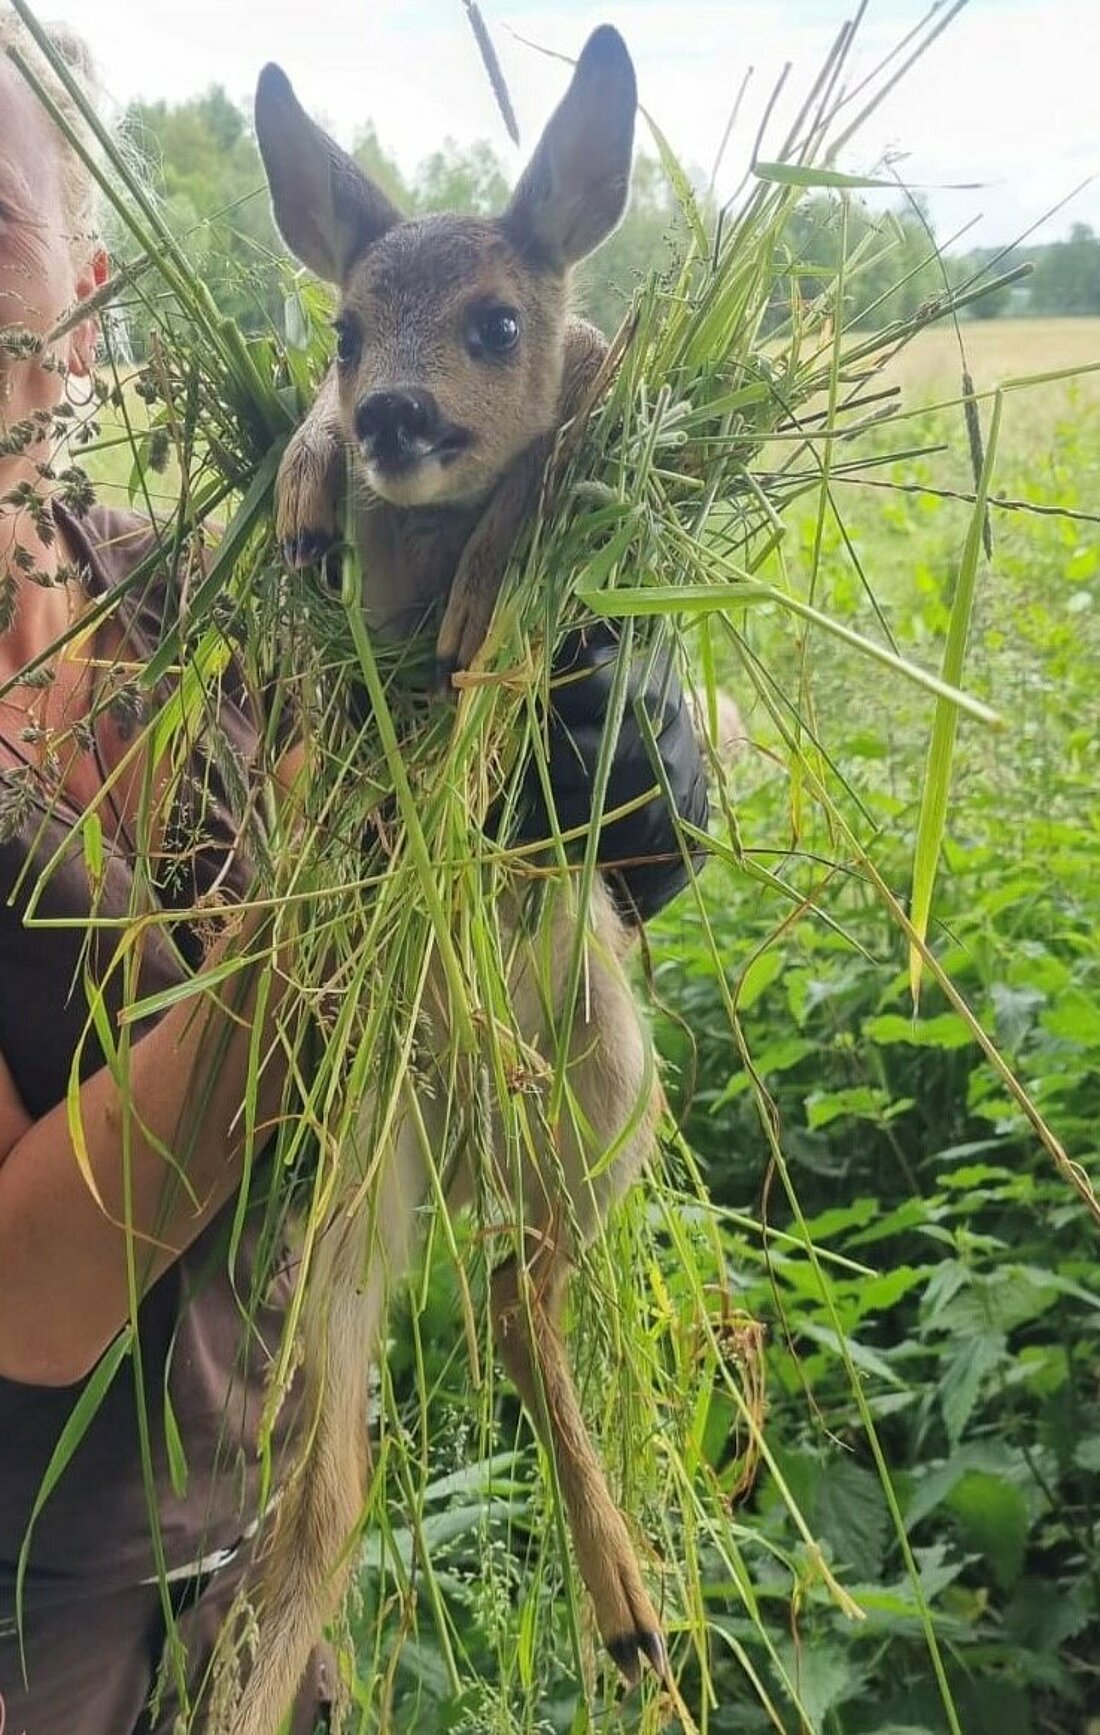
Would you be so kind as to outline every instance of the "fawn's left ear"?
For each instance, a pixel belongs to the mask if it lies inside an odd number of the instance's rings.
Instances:
[[[342,285],[352,264],[376,238],[401,220],[399,211],[348,155],[305,113],[283,71],[271,62],[260,72],[255,103],[256,134],[270,189],[276,224],[294,255],[324,280]]]
[[[570,86],[550,121],[501,221],[521,249],[552,269],[563,271],[588,254],[614,229],[624,212],[628,197],[637,95],[634,69],[623,39],[613,27],[603,26],[592,34],[578,59]]]

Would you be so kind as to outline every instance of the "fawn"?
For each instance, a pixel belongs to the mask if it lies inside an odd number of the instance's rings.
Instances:
[[[636,102],[634,70],[622,39],[607,26],[594,32],[505,212],[494,220],[440,214],[406,222],[374,183],[306,116],[281,69],[269,65],[259,79],[255,119],[277,224],[298,259],[340,289],[335,366],[287,451],[280,474],[276,529],[290,563],[310,564],[335,535],[349,451],[367,623],[379,634],[405,635],[435,602],[444,606],[436,651],[443,672],[465,667],[481,644],[516,537],[534,510],[552,442],[589,390],[607,350],[600,333],[569,315],[569,270],[616,226],[627,202]],[[518,901],[509,911],[510,987],[518,1028],[534,1047],[551,1045],[577,922],[586,924],[587,976],[567,1064],[575,1112],[545,1132],[546,1162],[527,1154],[518,1186],[502,1150],[495,1155],[495,1178],[512,1222],[523,1222],[522,1254],[495,1270],[490,1313],[501,1357],[555,1461],[576,1555],[602,1637],[625,1677],[635,1681],[643,1658],[665,1675],[665,1646],[624,1519],[613,1501],[583,1420],[558,1324],[570,1264],[650,1153],[659,1102],[646,1039],[621,963],[631,937],[601,884],[581,912],[565,886],[548,891],[536,936],[525,932]],[[302,1323],[308,1446],[279,1503],[260,1593],[258,1654],[233,1725],[234,1735],[272,1735],[343,1584],[348,1549],[365,1499],[368,1359],[379,1352],[388,1289],[405,1274],[429,1187],[424,1148],[441,1137],[448,998],[441,982],[433,987],[419,1075],[435,1064],[435,1089],[404,1088],[415,1100],[381,1153],[365,1148],[318,1244]],[[463,1157],[446,1204],[459,1209],[473,1194],[471,1164]],[[373,1161],[378,1170],[358,1211],[349,1207]]]

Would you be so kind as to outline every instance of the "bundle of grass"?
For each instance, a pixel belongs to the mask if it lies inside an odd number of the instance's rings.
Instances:
[[[131,492],[160,522],[159,547],[131,582],[167,565],[180,602],[147,666],[126,675],[136,695],[168,694],[141,737],[168,773],[149,800],[146,836],[172,800],[185,749],[200,732],[257,872],[253,903],[268,916],[259,941],[170,995],[224,994],[247,970],[261,1000],[279,990],[278,1036],[291,1078],[278,1120],[264,1231],[272,1262],[289,1236],[298,1250],[296,1292],[270,1381],[269,1430],[295,1376],[301,1321],[333,1230],[333,1202],[368,1201],[396,1125],[411,1126],[427,1178],[427,1256],[414,1303],[371,1396],[376,1445],[365,1511],[362,1601],[348,1616],[359,1673],[349,1692],[364,1728],[416,1727],[423,1711],[457,1729],[589,1728],[616,1717],[613,1682],[597,1670],[589,1613],[570,1572],[554,1454],[500,1453],[501,1411],[484,1326],[492,1270],[528,1254],[508,1180],[533,1155],[591,1143],[567,1070],[598,962],[583,920],[556,957],[538,910],[560,896],[584,912],[597,888],[598,830],[631,663],[676,665],[694,695],[719,776],[715,836],[682,835],[685,862],[704,846],[733,864],[793,919],[813,897],[812,883],[774,871],[741,851],[734,796],[714,745],[723,682],[747,695],[798,802],[814,805],[914,950],[952,991],[858,837],[850,803],[802,700],[754,651],[750,622],[761,609],[790,622],[804,667],[818,636],[863,654],[870,678],[914,682],[945,717],[993,718],[957,686],[991,476],[982,454],[945,675],[934,676],[897,653],[887,631],[860,634],[817,598],[815,557],[806,594],[772,576],[790,504],[814,491],[824,523],[836,482],[913,455],[880,433],[897,406],[877,377],[886,357],[990,284],[952,293],[872,337],[845,329],[846,288],[866,262],[852,256],[807,306],[787,235],[806,188],[862,186],[832,167],[840,148],[947,20],[936,10],[856,93],[843,88],[856,31],[845,26],[772,163],[758,159],[742,195],[711,220],[655,128],[661,158],[680,199],[688,241],[673,271],[643,284],[592,391],[555,445],[540,499],[479,655],[450,698],[433,693],[432,632],[391,645],[365,630],[355,551],[345,552],[337,581],[290,579],[275,547],[271,494],[281,453],[327,362],[327,297],[306,282],[289,290],[287,328],[247,339],[225,319],[96,117],[100,184],[138,251],[116,281],[154,327],[149,357],[135,374],[122,367],[83,434],[91,459],[118,438],[132,455]],[[626,1714],[632,1725],[724,1728],[714,1685],[728,1649],[774,1728],[810,1713],[766,1595],[826,1598],[853,1620],[861,1611],[832,1570],[767,1444],[758,1336],[737,1311],[720,1229],[691,1153],[670,1124],[648,1183],[583,1252],[575,1307],[589,1365],[581,1394],[635,1532],[669,1647],[668,1667]],[[554,661],[565,636],[596,614],[618,627],[608,729],[593,784],[594,825],[581,837],[555,825],[546,731]],[[763,1459],[800,1539],[796,1553],[755,1560],[733,1503]],[[949,1724],[958,1725],[931,1618],[856,1366],[837,1335],[910,1573],[911,1607],[933,1658]],[[531,966],[554,1013],[541,1047],[516,1015],[511,911],[528,909]],[[265,722],[259,764],[241,765],[217,723],[218,690],[233,670]],[[952,740],[944,723],[920,848],[928,884],[939,845]],[[241,918],[213,886],[193,904],[176,888],[169,920],[222,929]],[[241,1226],[261,1141],[258,1043],[242,1117],[250,1153],[237,1222]],[[431,1307],[462,1321],[454,1358],[429,1366],[423,1346]],[[291,732],[305,740],[309,776],[279,798],[273,771]],[[515,841],[533,777],[552,818],[549,845]],[[768,1125],[776,1165],[824,1295],[827,1258],[805,1233],[776,1130]],[[444,1201],[458,1159],[472,1169],[473,1217],[453,1222]],[[112,1055],[124,1071],[127,1032],[168,1003],[130,995]],[[104,1385],[94,1381],[49,1473],[57,1480]],[[737,1045],[739,985],[712,943],[713,963]],[[79,827],[93,877],[100,847],[94,810]],[[134,931],[169,917],[149,909],[144,885]],[[226,1718],[234,1705],[232,1658],[220,1688]],[[425,1060],[432,1021],[450,1037]],[[30,64],[18,64],[66,127]],[[173,511],[157,509],[168,465]],[[637,1090],[640,1119],[652,1080],[647,1068]],[[705,888],[689,892],[705,930]],[[50,43],[16,0],[44,54]],[[192,846],[175,838],[177,868]]]

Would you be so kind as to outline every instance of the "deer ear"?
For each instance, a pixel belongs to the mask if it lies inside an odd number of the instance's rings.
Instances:
[[[634,69],[623,39],[613,27],[603,25],[590,36],[577,63],[570,86],[548,124],[503,217],[504,228],[521,249],[552,269],[563,271],[590,252],[614,229],[624,213],[628,195],[637,97]]]
[[[400,213],[348,155],[306,114],[281,68],[269,63],[259,75],[255,105],[256,134],[269,185],[276,224],[290,249],[300,261],[325,280],[342,285],[352,264],[375,239],[400,220]]]

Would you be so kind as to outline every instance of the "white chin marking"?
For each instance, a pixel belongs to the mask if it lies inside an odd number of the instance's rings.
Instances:
[[[380,470],[375,464],[367,463],[365,467],[366,480],[372,491],[384,500],[398,507],[410,507],[431,504],[446,496],[446,483],[443,465],[436,459],[428,457],[403,474]]]

